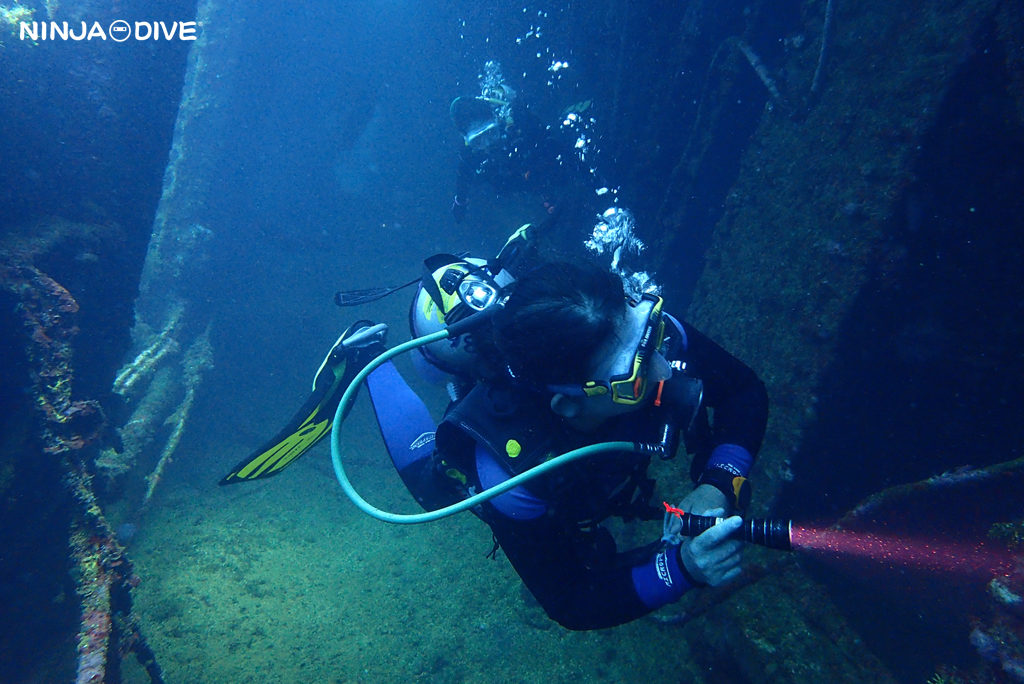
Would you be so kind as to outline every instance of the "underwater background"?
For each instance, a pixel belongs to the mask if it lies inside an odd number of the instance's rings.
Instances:
[[[486,3],[385,0],[271,3],[16,0],[0,6],[0,547],[0,681],[235,682],[366,681],[1024,682],[1024,470],[1021,466],[1024,316],[1024,6],[1007,0],[864,0]],[[419,276],[424,258],[440,252],[493,256],[516,228],[547,216],[537,193],[475,185],[463,222],[450,213],[462,140],[448,113],[453,97],[479,95],[490,64],[583,163],[587,209],[559,221],[558,247],[580,250],[607,206],[629,208],[643,249],[627,258],[661,285],[668,309],[688,319],[756,370],[768,386],[773,415],[755,471],[753,514],[835,531],[845,541],[818,552],[747,549],[745,578],[729,588],[697,592],[633,624],[595,632],[567,632],[546,617],[500,553],[492,561],[490,531],[470,515],[409,527],[379,523],[353,508],[334,480],[326,441],[274,479],[221,488],[219,478],[276,432],[303,402],[325,352],[355,318],[387,322],[391,344],[408,339],[409,290],[350,309],[335,306],[335,292],[397,285]],[[391,465],[364,397],[344,424],[344,459],[361,494],[387,510],[417,511]],[[23,21],[106,28],[115,20],[196,24],[196,40],[34,39],[22,36]],[[687,457],[654,466],[664,501],[689,491]],[[439,418],[448,398],[401,358],[398,364]],[[636,538],[656,539],[661,528],[646,523]]]

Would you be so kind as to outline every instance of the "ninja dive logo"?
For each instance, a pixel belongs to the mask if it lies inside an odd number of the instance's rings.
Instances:
[[[47,41],[75,41],[110,40],[120,43],[133,39],[137,41],[192,41],[197,39],[197,22],[136,21],[132,23],[122,20],[116,20],[105,26],[98,21],[71,23],[67,22],[45,21],[20,22],[20,40],[28,39],[34,42]]]

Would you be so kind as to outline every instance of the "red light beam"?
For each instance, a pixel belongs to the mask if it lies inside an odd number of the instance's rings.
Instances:
[[[845,559],[850,558],[865,560],[893,570],[919,570],[989,579],[995,576],[1008,575],[1015,569],[1015,557],[1004,548],[991,548],[983,542],[964,543],[948,539],[925,539],[832,529],[824,529],[794,525],[791,535],[793,549],[812,553],[823,558]]]

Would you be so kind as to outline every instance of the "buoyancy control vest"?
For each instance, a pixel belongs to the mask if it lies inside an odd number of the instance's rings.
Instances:
[[[611,421],[594,434],[584,434],[572,429],[550,409],[547,395],[509,384],[478,383],[469,393],[449,407],[437,431],[437,467],[465,487],[477,485],[475,451],[477,443],[485,448],[511,477],[556,456],[589,443],[613,440],[657,442],[668,415],[683,433],[689,451],[693,453],[699,426],[705,422],[700,380],[679,371],[670,382],[678,384],[671,394],[676,404],[625,414]],[[556,510],[558,514],[570,516],[577,524],[595,523],[612,515],[628,518],[654,519],[662,514],[649,504],[654,482],[646,476],[650,455],[622,452],[589,459],[568,466],[530,483],[529,490]],[[685,360],[686,340],[681,324],[670,316],[671,330],[665,352],[669,360]]]
[[[475,457],[477,445],[482,446],[511,477],[563,453],[587,444],[618,439],[642,439],[657,432],[650,415],[643,412],[622,416],[595,434],[580,433],[568,427],[562,419],[551,411],[545,396],[513,387],[479,384],[462,399],[450,406],[436,433],[438,464],[444,473],[468,484],[478,486]],[[610,516],[650,519],[661,514],[649,504],[654,482],[645,475],[651,455],[632,452],[615,452],[565,466],[531,482],[527,489],[547,504],[550,512],[577,526],[591,526]]]

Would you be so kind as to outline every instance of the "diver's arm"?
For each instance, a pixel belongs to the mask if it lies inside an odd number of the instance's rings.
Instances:
[[[687,371],[703,381],[704,403],[715,410],[712,428],[712,451],[706,467],[721,467],[746,477],[762,443],[768,418],[768,398],[765,385],[749,367],[690,325],[682,322],[686,338]]]
[[[593,533],[582,532],[573,525],[564,523],[565,517],[552,513],[551,506],[524,486],[519,486],[484,503],[482,515],[523,581],[551,618],[570,629],[581,630],[608,627],[628,622],[677,599],[696,582],[687,578],[677,545],[661,549],[653,545],[643,553],[618,554],[610,533],[602,528]],[[508,474],[487,450],[478,444],[474,447],[477,479],[482,489],[493,487],[508,478]],[[709,567],[715,563],[706,556],[702,558],[690,558],[687,567]],[[702,551],[699,545],[683,552]]]
[[[616,553],[611,536],[603,529],[598,529],[599,540],[596,544],[582,532],[565,528],[548,516],[528,521],[517,521],[493,512],[488,518],[493,534],[522,580],[550,617],[567,629],[582,630],[607,628],[634,620],[678,599],[696,583],[685,574],[677,547],[671,545],[663,550],[652,550],[645,562],[631,566],[625,554]]]

